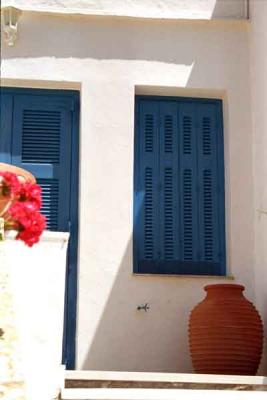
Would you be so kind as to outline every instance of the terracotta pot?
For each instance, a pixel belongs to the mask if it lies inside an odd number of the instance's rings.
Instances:
[[[32,183],[36,183],[35,177],[29,172],[21,168],[17,167],[16,166],[4,163],[0,163],[0,171],[6,171],[15,173],[19,178],[19,179],[24,180],[30,181]]]
[[[17,175],[19,180],[22,181],[28,181],[32,183],[36,183],[35,177],[29,172],[21,168],[17,167],[16,166],[4,163],[0,163],[0,171],[5,172],[3,171],[11,172]],[[8,196],[4,196],[6,197],[0,197],[0,213],[8,206],[10,202],[10,197]],[[5,217],[5,214],[1,215]]]
[[[215,284],[204,287],[207,293],[206,298],[194,308],[190,315],[189,330],[189,339],[191,356],[194,368],[197,373],[210,374],[249,375],[255,375],[259,365],[261,357],[263,345],[263,325],[259,314],[251,302],[246,299],[243,294],[244,286],[233,284]]]

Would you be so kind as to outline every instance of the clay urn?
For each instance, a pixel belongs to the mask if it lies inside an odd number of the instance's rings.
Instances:
[[[18,179],[22,182],[26,181],[34,184],[36,181],[35,177],[29,172],[19,167],[12,165],[4,163],[0,163],[0,172],[11,172],[17,175]],[[5,215],[5,209],[6,209],[11,206],[12,200],[10,196],[0,196],[0,210],[1,212],[0,217]],[[0,185],[1,183],[1,177],[0,179]]]
[[[205,374],[248,375],[255,375],[259,365],[261,357],[263,345],[263,325],[259,314],[252,303],[244,297],[243,292],[245,288],[241,285],[233,284],[214,284],[209,285],[204,288],[207,293],[205,299],[196,306],[192,311],[190,315],[189,328],[189,342],[192,361],[195,372]]]

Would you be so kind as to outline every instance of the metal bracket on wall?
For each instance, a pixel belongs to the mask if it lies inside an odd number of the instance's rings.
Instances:
[[[147,302],[144,306],[143,304],[138,306],[137,309],[139,311],[144,310],[146,313],[150,308],[148,304]]]

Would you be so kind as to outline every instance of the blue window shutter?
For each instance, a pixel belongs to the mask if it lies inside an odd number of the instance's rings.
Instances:
[[[160,103],[160,120],[159,137],[160,145],[159,156],[160,156],[158,177],[159,179],[159,203],[159,218],[160,262],[161,270],[168,272],[172,266],[174,260],[180,260],[179,236],[180,228],[179,208],[178,187],[178,150],[179,146],[178,139],[178,122],[177,103],[169,101]]]
[[[181,241],[181,260],[185,262],[185,267],[188,266],[188,269],[192,268],[193,263],[200,260],[199,254],[198,237],[198,228],[197,185],[197,153],[196,142],[197,138],[195,105],[191,103],[179,104],[179,147],[180,151],[179,158],[179,192],[181,203],[180,211],[181,225],[180,237]]]
[[[197,110],[198,132],[198,184],[200,189],[198,202],[200,253],[201,261],[211,266],[211,274],[220,274],[225,272],[225,251],[224,234],[221,234],[221,224],[224,228],[224,217],[223,162],[223,146],[221,133],[222,131],[222,122],[219,117],[220,109],[220,104],[200,104]]]
[[[134,243],[135,251],[135,272],[145,269],[153,268],[159,257],[159,197],[158,176],[159,155],[158,116],[158,106],[157,102],[142,102],[139,104],[138,121],[137,123],[138,127],[135,142],[136,149],[135,154],[136,158],[135,165],[136,166],[135,181],[134,221],[135,227]]]
[[[13,122],[12,149],[12,163],[26,169],[33,173],[42,188],[42,199],[43,197],[42,213],[46,215],[47,221],[48,229],[58,231],[68,231],[69,212],[70,206],[70,185],[67,183],[70,178],[71,140],[71,131],[72,127],[71,116],[72,101],[70,99],[50,96],[26,95],[16,95],[14,99]]]
[[[166,100],[142,96],[136,100],[135,170],[134,188],[135,192],[134,207],[134,271],[144,273],[221,275],[225,274],[225,256],[223,142],[222,117],[221,102],[217,100],[189,99],[172,99]]]

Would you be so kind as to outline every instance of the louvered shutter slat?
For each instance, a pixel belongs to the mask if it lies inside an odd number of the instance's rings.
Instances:
[[[68,231],[68,227],[70,203],[70,186],[68,181],[70,174],[71,122],[71,101],[64,98],[50,96],[26,95],[14,96],[14,114],[13,133],[12,156],[12,163],[22,167],[33,173],[42,189],[42,207],[41,212],[47,217],[47,229],[57,231]]]
[[[52,230],[57,230],[58,226],[58,222],[57,222],[59,211],[59,187],[58,180],[52,179],[38,179],[37,182],[42,188],[42,212],[46,215],[47,223],[47,229]]]
[[[160,262],[163,271],[168,271],[169,266],[173,264],[174,261],[179,259],[179,246],[177,245],[179,240],[179,233],[178,196],[178,133],[177,104],[174,102],[160,103],[160,128],[159,132],[160,138],[160,164],[159,168],[160,190],[160,204],[159,208],[160,216]]]
[[[23,109],[22,146],[22,163],[36,163],[34,162],[58,164],[60,161],[60,141],[61,119],[61,112],[44,112],[41,110],[31,110]]]
[[[181,218],[181,240],[182,244],[181,259],[185,262],[198,262],[198,220],[197,197],[197,162],[196,133],[196,127],[195,106],[189,103],[190,104],[179,104],[179,128],[180,150],[180,160],[179,171],[180,175],[179,184],[180,185],[179,190],[181,202],[180,214]],[[190,268],[190,264],[188,264],[188,268]]]
[[[134,243],[136,250],[136,269],[149,268],[158,258],[159,237],[158,234],[159,225],[158,214],[158,207],[159,203],[158,198],[157,175],[158,167],[158,140],[157,129],[158,117],[157,113],[158,105],[153,103],[145,103],[141,104],[139,116],[139,129],[136,138],[136,145],[138,148],[136,162],[137,170],[135,180],[135,227]]]
[[[220,241],[219,214],[220,216],[219,204],[218,185],[220,180],[218,166],[218,159],[220,156],[217,145],[219,132],[216,125],[216,106],[203,104],[198,106],[198,124],[199,128],[198,143],[198,179],[201,189],[199,195],[199,221],[201,261],[209,263],[217,274],[220,269],[220,248],[221,246]]]

